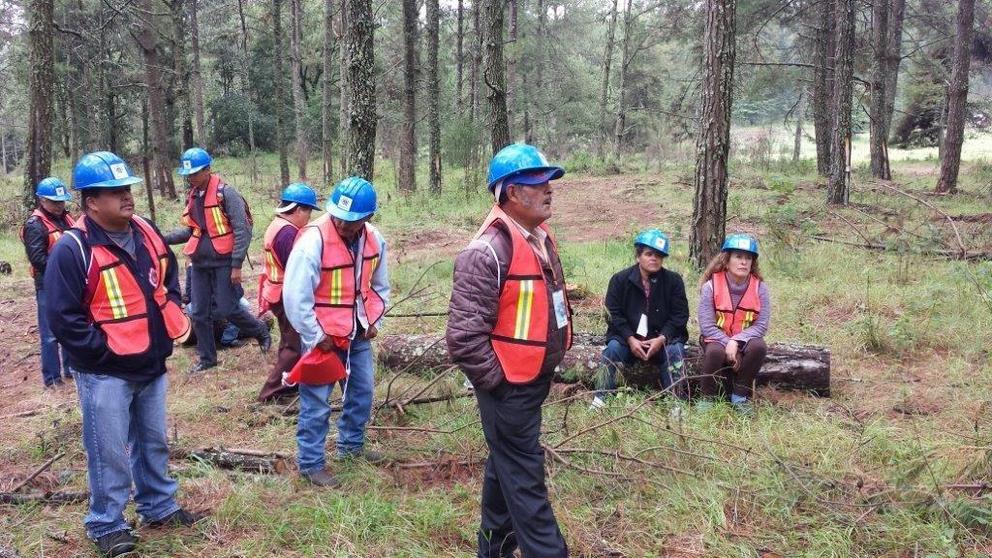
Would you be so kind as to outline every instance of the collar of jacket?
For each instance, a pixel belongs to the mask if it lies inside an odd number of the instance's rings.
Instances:
[[[643,287],[640,272],[639,265],[635,263],[633,266],[628,269],[628,280],[638,288],[643,294]],[[662,280],[665,270],[663,267],[656,273],[649,276],[649,279],[653,285],[657,285]]]
[[[102,227],[101,227],[93,220],[87,216],[82,217],[86,220],[87,236],[86,234],[87,243],[91,245],[103,245],[116,247],[117,246]],[[133,235],[134,232],[134,228],[129,224],[130,230]]]

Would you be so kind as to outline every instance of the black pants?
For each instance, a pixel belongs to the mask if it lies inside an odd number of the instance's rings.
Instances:
[[[231,266],[213,267],[200,267],[194,264],[190,274],[190,293],[192,309],[190,315],[197,340],[197,351],[200,363],[215,364],[217,360],[213,321],[225,319],[237,326],[243,337],[259,337],[268,331],[266,325],[239,306],[241,289],[235,289],[230,280]]]
[[[486,465],[482,495],[478,558],[499,558],[511,556],[518,544],[525,558],[559,558],[568,556],[568,550],[549,502],[545,482],[544,451],[540,444],[541,406],[549,392],[551,377],[547,376],[527,385],[504,384],[492,392],[477,390],[476,394],[486,441],[490,451]]]
[[[705,344],[701,366],[700,390],[703,397],[725,397],[725,393],[731,393],[739,396],[752,397],[752,385],[765,359],[767,348],[763,338],[753,338],[739,351],[740,367],[735,371],[727,361],[724,346],[714,342]]]

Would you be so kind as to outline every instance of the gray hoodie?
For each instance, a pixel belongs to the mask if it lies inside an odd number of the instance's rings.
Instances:
[[[215,267],[230,266],[234,268],[241,268],[246,257],[252,236],[252,225],[248,219],[248,212],[245,200],[235,188],[227,184],[222,179],[217,191],[221,206],[231,225],[234,238],[232,254],[223,256],[215,251],[210,241],[200,241],[195,252],[191,257],[192,263],[199,267]],[[199,190],[194,196],[190,216],[205,232],[204,200],[205,190]],[[169,245],[185,243],[192,235],[192,229],[186,225],[163,235]],[[205,234],[200,240],[206,239]]]

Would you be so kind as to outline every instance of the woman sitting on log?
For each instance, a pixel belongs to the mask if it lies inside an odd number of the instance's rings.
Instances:
[[[768,290],[760,272],[758,262],[758,241],[747,234],[734,234],[727,237],[720,253],[711,260],[701,278],[701,288],[698,307],[698,317],[701,335],[701,345],[704,349],[700,370],[700,391],[704,397],[724,396],[729,391],[731,404],[738,410],[748,414],[754,380],[764,361],[767,348],[764,339],[770,323],[771,307]]]

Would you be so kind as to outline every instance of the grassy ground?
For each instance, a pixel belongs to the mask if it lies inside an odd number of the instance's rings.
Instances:
[[[547,464],[552,502],[574,556],[744,557],[755,556],[987,556],[991,551],[992,500],[985,494],[992,470],[992,369],[986,347],[992,342],[992,266],[926,255],[927,250],[957,248],[954,230],[938,212],[867,178],[861,162],[849,209],[826,209],[824,187],[810,171],[810,163],[735,162],[727,228],[760,235],[763,266],[775,307],[771,338],[827,345],[833,350],[833,398],[817,399],[800,394],[762,390],[755,418],[743,420],[724,406],[672,414],[673,403],[639,392],[620,394],[605,413],[589,413],[586,395],[556,391],[545,408],[544,441],[557,450]],[[297,483],[293,475],[253,475],[223,471],[198,462],[173,461],[183,503],[209,512],[211,518],[190,531],[141,531],[145,556],[473,556],[484,445],[472,398],[443,403],[377,412],[368,438],[400,463],[384,469],[355,463],[334,466],[345,487],[325,493]],[[688,286],[698,280],[687,264],[688,223],[691,212],[691,167],[678,164],[645,167],[632,160],[627,174],[603,176],[592,163],[587,174],[568,175],[557,188],[553,225],[561,242],[568,281],[594,294],[577,306],[578,330],[601,332],[600,299],[611,274],[631,262],[630,238],[637,229],[656,225],[674,234],[675,251],[665,264],[684,273]],[[5,490],[59,451],[67,455],[32,483],[41,490],[85,490],[85,462],[79,438],[80,417],[72,390],[43,394],[38,377],[32,291],[15,229],[0,235],[0,259],[14,264],[14,274],[0,279],[0,490]],[[293,415],[251,403],[271,363],[251,347],[222,353],[222,369],[205,377],[187,378],[183,372],[194,357],[190,349],[178,349],[170,362],[169,433],[176,447],[228,446],[295,454]],[[395,300],[415,292],[395,313],[443,312],[447,302],[452,260],[484,215],[489,201],[478,189],[466,196],[455,170],[442,197],[397,194],[388,166],[380,163],[381,212],[376,221],[389,240]],[[961,194],[950,197],[927,196],[935,181],[935,161],[899,152],[893,185],[952,215],[969,250],[992,249],[988,164],[974,157],[965,164]],[[28,556],[92,556],[81,527],[85,504],[58,507],[5,506],[0,517],[0,543]],[[262,178],[251,186],[245,160],[219,159],[217,169],[246,192],[257,219],[255,253],[273,202],[275,158],[261,160]],[[391,318],[384,333],[440,331],[442,319]],[[178,218],[180,203],[157,200],[158,222],[165,229]],[[426,380],[406,375],[394,379],[391,390],[419,390]],[[12,213],[18,185],[9,180],[0,190],[6,213]],[[813,236],[889,247],[886,253],[815,240]],[[457,393],[461,382],[453,375],[441,379],[430,391]],[[380,400],[394,374],[380,369]],[[37,415],[9,417],[33,409]]]

